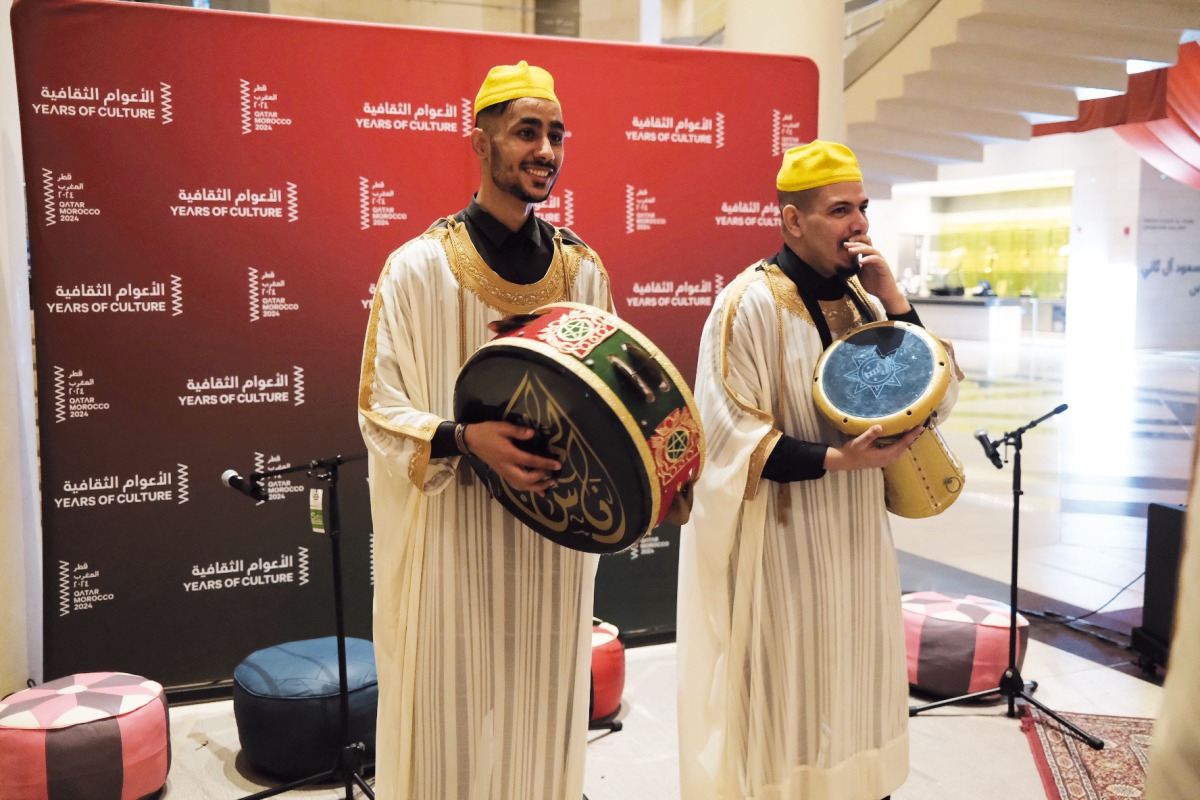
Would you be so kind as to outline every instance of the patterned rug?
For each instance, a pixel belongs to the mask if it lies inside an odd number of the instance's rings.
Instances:
[[[1144,793],[1147,757],[1154,721],[1149,719],[1057,712],[1062,717],[1087,733],[1104,740],[1104,749],[1095,750],[1035,707],[1027,706],[1023,709],[1022,728],[1027,736],[1049,800],[1108,800],[1112,798],[1142,798]]]

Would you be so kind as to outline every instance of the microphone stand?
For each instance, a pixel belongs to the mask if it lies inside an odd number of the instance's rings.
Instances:
[[[334,766],[327,770],[283,785],[247,796],[241,800],[260,800],[319,782],[330,781],[343,782],[345,790],[345,800],[352,800],[355,784],[372,800],[375,796],[373,790],[365,781],[362,772],[371,765],[364,763],[363,754],[365,747],[363,742],[350,743],[349,691],[347,677],[346,639],[341,560],[340,529],[340,513],[337,488],[338,468],[341,464],[366,458],[366,452],[353,456],[318,459],[301,466],[249,473],[247,480],[252,490],[261,490],[261,482],[267,478],[303,471],[316,480],[329,482],[328,515],[325,526],[331,546],[339,677],[339,717],[341,750]]]
[[[1094,749],[1104,749],[1104,740],[1087,733],[1032,697],[1030,693],[1037,689],[1037,681],[1026,683],[1017,668],[1017,634],[1019,527],[1019,513],[1021,490],[1021,466],[1022,434],[1045,420],[1066,410],[1068,405],[1062,404],[1043,416],[994,441],[988,439],[984,431],[980,441],[986,455],[991,459],[1000,444],[1011,445],[1014,451],[1013,462],[1013,501],[1010,593],[1009,658],[1008,665],[996,688],[976,692],[919,706],[910,706],[909,717],[931,709],[1000,694],[1008,699],[1007,717],[1016,717],[1015,704],[1018,697],[1035,706]],[[998,469],[1003,465],[996,459],[992,459]]]

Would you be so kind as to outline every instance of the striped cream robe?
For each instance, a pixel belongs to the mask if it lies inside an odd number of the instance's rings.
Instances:
[[[528,286],[506,283],[481,260],[461,223],[442,221],[391,255],[378,282],[365,343],[359,402],[360,426],[368,447],[375,554],[374,643],[380,682],[375,793],[380,800],[579,800],[582,790],[589,698],[591,613],[596,557],[554,545],[523,525],[490,498],[485,487],[458,458],[429,460],[430,440],[440,421],[451,419],[455,378],[466,358],[491,337],[487,322],[565,299],[612,310],[608,278],[595,252],[557,233],[554,259],[543,280]]]
[[[749,268],[721,294],[702,334],[695,395],[705,431],[708,461],[696,487],[692,518],[682,531],[677,625],[680,761],[683,800],[879,800],[903,783],[908,773],[907,684],[898,569],[885,508],[882,471],[829,472],[819,479],[782,484],[760,479],[763,464],[782,432],[802,440],[840,445],[849,439],[824,421],[811,396],[812,375],[823,345],[794,284],[774,265]],[[863,322],[850,299],[820,303],[834,338]],[[958,390],[954,380],[940,413],[947,412]],[[852,279],[853,291],[878,306]]]
[[[1187,503],[1173,632],[1170,649],[1170,665],[1163,686],[1161,709],[1155,723],[1149,757],[1144,798],[1148,800],[1194,800],[1200,796],[1200,663],[1200,440],[1194,440],[1191,480]]]

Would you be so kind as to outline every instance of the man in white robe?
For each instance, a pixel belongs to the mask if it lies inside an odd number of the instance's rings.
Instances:
[[[1193,441],[1192,469],[1183,535],[1174,628],[1170,645],[1170,662],[1163,688],[1161,710],[1155,723],[1147,770],[1145,800],[1192,800],[1200,796],[1200,442]]]
[[[368,446],[375,557],[374,640],[380,687],[376,761],[376,796],[382,800],[580,800],[589,707],[591,613],[596,557],[556,545],[527,528],[492,499],[463,456],[476,456],[516,489],[545,493],[562,464],[519,448],[535,431],[500,421],[463,425],[453,422],[453,390],[462,363],[492,336],[487,323],[552,302],[573,301],[612,311],[609,281],[598,256],[568,230],[553,228],[532,214],[533,205],[548,198],[562,163],[565,130],[550,74],[522,62],[492,69],[479,90],[471,145],[480,162],[480,189],[468,208],[434,225],[391,255],[379,279],[366,337],[359,398],[360,427]]]
[[[692,518],[682,531],[677,625],[680,758],[682,800],[879,800],[902,784],[908,773],[907,684],[898,569],[888,523],[881,468],[899,458],[924,428],[885,439],[878,424],[856,438],[839,433],[820,414],[811,395],[815,363],[834,338],[877,317],[919,322],[867,232],[867,199],[856,159],[845,146],[819,141],[787,151],[777,181],[784,246],[778,255],[748,268],[722,292],[702,334],[695,394],[706,437],[707,465],[695,488]],[[938,413],[946,414],[958,391],[954,378]]]

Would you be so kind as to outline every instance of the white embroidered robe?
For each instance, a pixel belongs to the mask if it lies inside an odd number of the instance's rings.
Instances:
[[[544,279],[527,287],[505,282],[482,261],[460,223],[435,227],[392,253],[378,282],[366,338],[359,401],[360,426],[368,446],[375,566],[374,640],[380,687],[377,736],[376,797],[380,800],[579,800],[582,790],[589,698],[591,619],[596,557],[555,545],[524,526],[498,504],[460,458],[430,460],[430,440],[439,423],[452,417],[454,384],[462,362],[491,336],[487,322],[564,299],[612,310],[608,278],[595,252],[556,236],[555,257]]]
[[[887,518],[881,470],[830,472],[815,480],[778,483],[759,478],[767,456],[782,433],[807,441],[840,445],[849,439],[824,421],[811,396],[813,370],[824,346],[792,282],[774,265],[758,271],[751,267],[722,293],[703,330],[695,394],[707,440],[707,465],[697,485],[692,518],[682,531],[677,629],[682,800],[880,800],[903,782],[908,772],[907,684],[898,569]],[[820,303],[834,337],[863,322],[848,300]],[[955,380],[939,412],[944,416],[958,393]],[[854,291],[882,312],[853,280]]]

